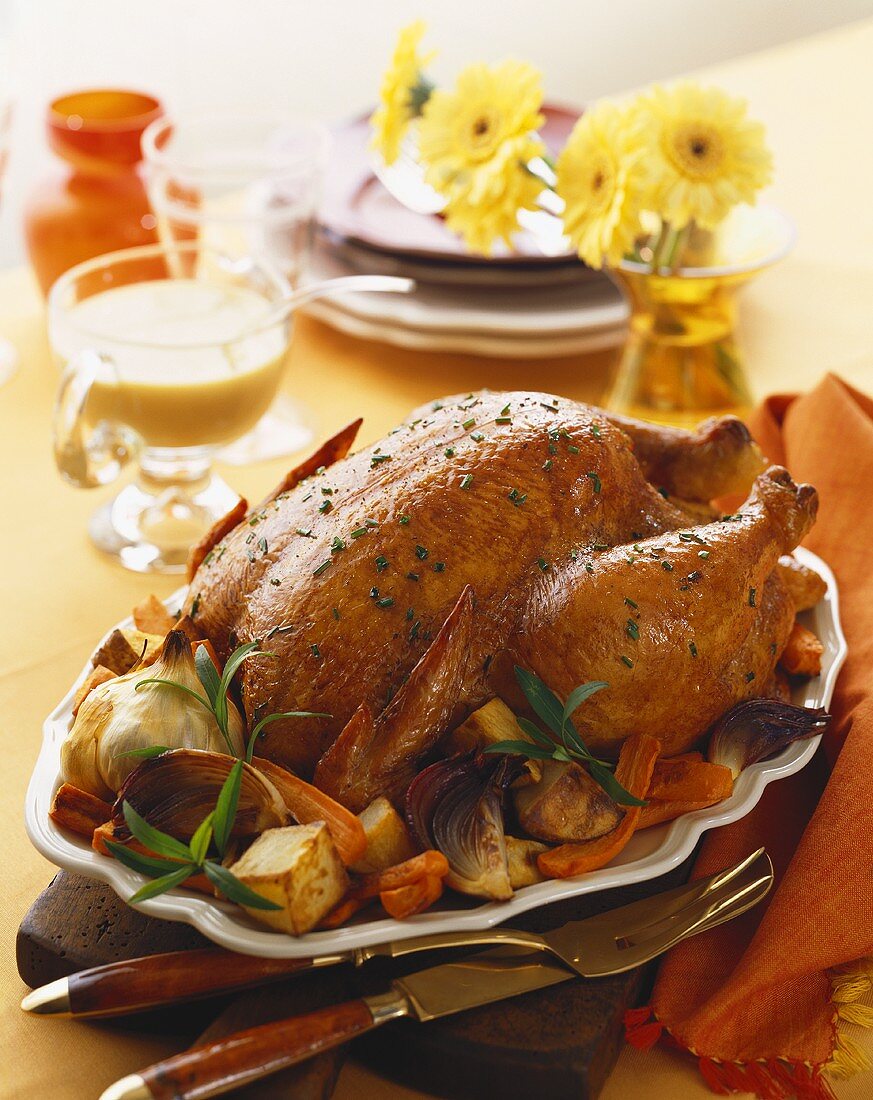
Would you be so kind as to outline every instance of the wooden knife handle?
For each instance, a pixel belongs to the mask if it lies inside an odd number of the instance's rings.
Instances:
[[[345,1042],[378,1025],[366,1001],[359,999],[299,1016],[237,1032],[213,1043],[194,1048],[149,1067],[138,1074],[156,1100],[201,1100],[224,1093],[308,1059],[320,1052]]]
[[[103,1016],[139,1011],[172,1002],[192,1000],[278,979],[312,966],[311,959],[270,959],[248,956],[216,948],[204,948],[192,950],[157,954],[97,967],[71,975],[68,980],[69,1009],[74,1015]]]

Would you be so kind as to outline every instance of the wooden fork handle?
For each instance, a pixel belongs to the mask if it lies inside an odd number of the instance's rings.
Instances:
[[[311,959],[270,959],[247,956],[217,948],[162,953],[89,969],[70,976],[68,980],[69,1011],[76,1016],[105,1016],[138,1011],[173,1002],[197,999],[278,979],[313,966]]]
[[[137,1075],[154,1100],[201,1100],[224,1093],[286,1068],[366,1032],[382,1022],[363,998],[303,1015],[241,1031],[210,1044],[194,1048],[150,1067]],[[132,1091],[112,1094],[120,1100],[146,1094]]]

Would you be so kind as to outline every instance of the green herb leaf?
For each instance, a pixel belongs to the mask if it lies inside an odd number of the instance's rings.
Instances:
[[[175,871],[153,879],[138,890],[128,899],[129,904],[133,905],[164,893],[180,885],[197,872],[198,868],[192,864],[187,864],[182,866]]]
[[[216,802],[213,825],[215,844],[220,854],[224,856],[231,833],[237,810],[240,792],[243,768],[243,760],[237,760],[231,769],[223,785]]]
[[[224,668],[219,684],[214,712],[218,724],[227,739],[228,708],[227,695],[232,679],[246,658],[259,649],[259,641],[253,641],[240,646],[231,654]]]
[[[193,861],[200,867],[203,863],[207,855],[213,832],[214,810],[204,819],[194,832],[189,845]]]
[[[202,868],[210,881],[222,891],[227,898],[239,904],[258,909],[267,910],[280,910],[281,906],[270,901],[249,888],[233,875],[228,869],[212,861],[207,861]]]
[[[538,726],[526,718],[518,716],[516,722],[522,730],[533,742],[545,748],[554,749],[555,743],[553,739],[540,730]]]
[[[114,858],[131,869],[150,878],[154,878],[178,869],[179,865],[178,861],[172,861],[149,856],[135,851],[120,843],[106,839],[104,843]]]
[[[558,698],[537,675],[517,665],[514,668],[516,679],[529,704],[538,716],[555,735],[560,736],[563,717],[563,707]]]
[[[562,726],[566,725],[568,720],[579,706],[594,694],[610,686],[608,682],[600,681],[592,681],[575,687],[567,698],[562,712]]]
[[[597,761],[589,761],[589,768],[592,776],[613,800],[621,805],[632,806],[647,806],[646,800],[639,799],[634,796],[622,786],[610,770]]]
[[[146,685],[157,684],[169,686],[187,693],[202,704],[211,713],[213,709],[208,700],[197,692],[187,686],[167,678],[155,677],[139,680],[134,687],[137,692]]]
[[[125,800],[122,806],[123,814],[128,827],[135,838],[150,851],[162,856],[172,859],[191,860],[191,853],[189,847],[175,838],[159,830],[151,825],[142,817],[137,812],[129,802]]]
[[[539,759],[543,760],[554,759],[557,746],[553,744],[549,749],[524,741],[506,740],[489,745],[482,752],[487,753],[501,753],[515,755],[521,755],[531,759]]]
[[[198,646],[194,655],[196,671],[199,679],[213,708],[215,707],[220,687],[220,677],[205,646]]]
[[[155,745],[133,749],[114,754],[113,758],[118,759],[127,757],[149,759],[156,757],[166,752],[171,751],[168,746]]]

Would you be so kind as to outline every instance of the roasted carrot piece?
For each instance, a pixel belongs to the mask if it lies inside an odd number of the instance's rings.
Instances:
[[[411,884],[380,892],[380,900],[387,913],[395,919],[402,920],[424,911],[437,901],[442,894],[443,886],[443,877],[429,875]]]
[[[445,856],[437,850],[428,850],[410,859],[379,872],[363,876],[359,883],[354,889],[355,895],[361,897],[373,897],[386,891],[390,891],[411,885],[428,877],[443,879],[448,873],[449,865]]]
[[[733,785],[731,769],[707,761],[673,760],[657,760],[646,796],[647,799],[712,803],[720,801],[731,794]]]
[[[716,804],[720,799],[708,801],[673,800],[651,799],[641,811],[638,829],[643,829],[672,820],[688,812]]]
[[[823,645],[812,631],[795,622],[788,640],[778,662],[789,674],[807,677],[817,676],[821,670],[821,659],[824,649]]]
[[[92,846],[99,854],[112,858],[111,853],[104,843],[107,839],[123,845],[140,854],[153,856],[155,854],[133,838],[122,838],[115,835],[113,823],[109,820],[94,829],[92,837]],[[200,893],[215,897],[215,889],[205,874],[196,874],[185,880],[181,887]],[[183,862],[171,858],[171,862]]]
[[[55,794],[49,816],[58,825],[88,839],[92,837],[94,830],[110,820],[112,813],[112,807],[101,799],[68,783],[63,783]]]
[[[628,806],[618,826],[611,832],[595,840],[572,844],[565,844],[540,854],[537,861],[540,871],[550,877],[565,878],[602,867],[623,849],[639,823],[641,806]],[[624,741],[615,774],[619,782],[636,798],[645,798],[661,745],[655,738],[642,734],[636,734]]]
[[[198,648],[202,647],[205,649],[219,673],[221,673],[223,669],[212,643],[207,639],[200,639],[193,643],[192,648],[195,653]]]
[[[663,762],[675,763],[681,761],[702,761],[704,758],[703,753],[699,751],[692,751],[669,757],[660,758],[656,765],[656,769]]]
[[[372,899],[358,897],[351,894],[342,901],[322,919],[318,926],[319,929],[333,929],[339,927],[362,909],[371,903]]]
[[[263,758],[255,757],[251,763],[276,787],[290,812],[299,824],[306,824],[316,821],[325,821],[341,859],[346,866],[350,866],[362,858],[366,850],[367,843],[365,830],[358,817],[328,795],[285,769]]]
[[[73,716],[77,715],[80,707],[89,694],[97,687],[118,676],[115,672],[103,665],[98,664],[92,670],[86,679],[77,691],[74,700],[72,711]]]
[[[159,598],[152,593],[133,608],[132,615],[136,628],[145,633],[164,635],[174,628],[175,621]]]

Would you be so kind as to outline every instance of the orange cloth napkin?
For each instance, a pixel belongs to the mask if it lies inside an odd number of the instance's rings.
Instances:
[[[849,655],[840,674],[831,708],[833,720],[815,759],[800,773],[768,786],[758,806],[744,819],[708,834],[694,869],[694,878],[710,874],[765,845],[773,860],[778,882],[767,902],[737,920],[678,945],[663,961],[648,1008],[631,1010],[626,1017],[628,1042],[646,1048],[662,1037],[695,1055],[702,1075],[714,1092],[749,1091],[766,1100],[795,1096],[816,1100],[832,1096],[826,1074],[861,1070],[865,1058],[841,1032],[841,1020],[870,1024],[870,1010],[852,1003],[868,987],[873,965],[873,759],[873,400],[829,375],[810,394],[770,397],[749,422],[754,435],[771,462],[785,464],[797,482],[807,481],[819,489],[820,505],[817,522],[804,544],[830,564],[838,581],[841,615]]]

